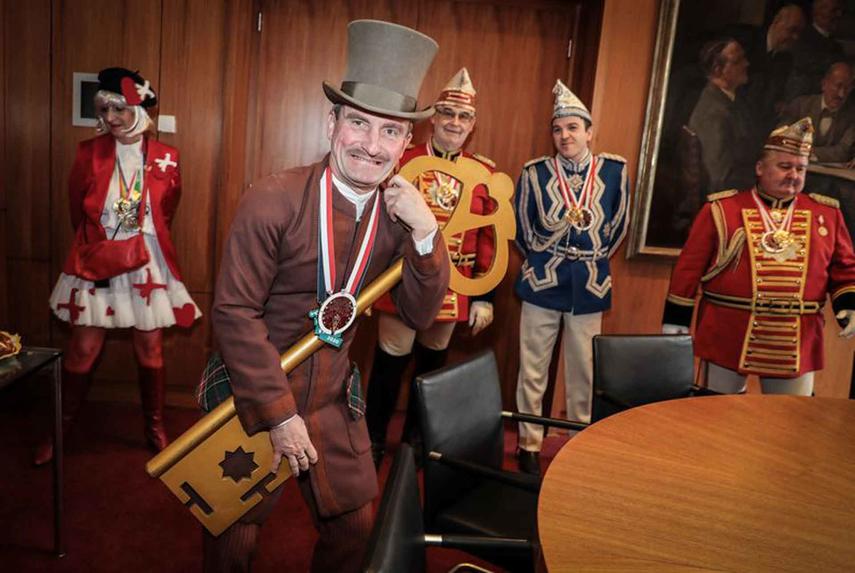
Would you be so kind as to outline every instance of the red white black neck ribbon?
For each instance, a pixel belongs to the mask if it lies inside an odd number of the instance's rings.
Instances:
[[[570,187],[564,175],[563,168],[556,156],[554,163],[556,173],[564,201],[567,208],[565,217],[572,226],[580,231],[586,231],[593,226],[594,218],[593,212],[590,207],[593,193],[592,189],[593,181],[592,175],[596,169],[596,157],[592,157],[578,199]]]
[[[324,341],[336,347],[340,347],[342,343],[342,333],[351,326],[356,317],[356,296],[362,285],[372,252],[379,223],[379,213],[380,203],[376,193],[368,222],[368,226],[361,243],[352,270],[341,291],[333,292],[338,282],[335,257],[333,211],[333,188],[331,171],[328,166],[320,180],[319,219],[319,280],[323,285],[321,307],[308,313],[315,323],[315,334]]]

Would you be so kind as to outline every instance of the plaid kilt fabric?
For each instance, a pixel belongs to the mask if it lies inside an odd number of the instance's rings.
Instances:
[[[197,402],[203,411],[209,412],[228,398],[232,393],[230,382],[230,374],[220,354],[216,351],[209,358],[197,388],[196,395]]]
[[[214,352],[210,357],[197,387],[196,400],[202,410],[208,413],[232,395],[229,372],[220,354]],[[351,415],[355,421],[364,416],[366,406],[361,385],[361,374],[356,363],[352,361],[350,373],[347,378],[346,386],[347,404]]]

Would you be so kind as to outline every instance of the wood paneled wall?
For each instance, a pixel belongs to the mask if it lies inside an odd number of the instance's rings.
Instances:
[[[0,297],[9,303],[7,313],[0,302],[0,325],[22,333],[27,344],[63,345],[68,327],[51,317],[46,301],[63,264],[72,236],[65,189],[76,143],[93,135],[92,129],[70,126],[72,74],[118,65],[141,70],[158,92],[160,113],[177,117],[177,133],[158,136],[181,151],[183,195],[172,232],[186,285],[205,315],[190,331],[170,329],[164,338],[170,386],[193,387],[213,342],[208,319],[220,250],[240,199],[250,181],[278,169],[318,160],[327,150],[324,119],[329,108],[320,88],[322,80],[339,81],[346,65],[346,22],[358,18],[381,18],[414,27],[436,38],[441,47],[419,99],[428,103],[461,65],[468,66],[479,93],[479,122],[469,148],[495,159],[501,169],[515,178],[525,160],[552,150],[548,127],[552,82],[560,76],[590,102],[602,3],[549,0],[243,0],[212,2],[201,0],[38,0],[27,3],[3,1],[3,39],[2,134],[6,181],[16,181],[14,195],[0,187],[0,229],[4,237],[6,271],[0,273]],[[504,358],[503,371],[507,397],[512,395],[516,374],[518,304],[511,289],[520,261],[515,261],[498,294],[496,326],[475,340],[461,332],[458,355],[493,345]],[[97,378],[132,382],[137,374],[127,333],[110,333]],[[368,320],[353,355],[368,369],[374,347],[374,322]],[[576,32],[586,39],[587,48],[576,41],[573,60],[567,59],[567,42]],[[257,32],[257,11],[263,12],[263,31]],[[428,136],[424,125],[417,130],[416,142]]]

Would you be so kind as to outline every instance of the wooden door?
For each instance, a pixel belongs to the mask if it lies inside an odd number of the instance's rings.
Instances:
[[[323,80],[339,83],[346,67],[346,24],[357,18],[381,19],[412,27],[434,38],[441,46],[418,97],[421,105],[428,104],[461,66],[467,66],[478,94],[478,123],[467,149],[494,159],[498,168],[515,179],[528,159],[553,152],[549,128],[552,108],[552,87],[557,77],[567,82],[571,75],[568,48],[578,13],[576,2],[507,1],[503,2],[436,0],[360,1],[336,0],[263,0],[260,4],[263,22],[255,60],[255,99],[249,122],[249,178],[254,179],[284,168],[316,161],[326,153],[325,119],[330,107],[320,87]],[[495,301],[496,322],[484,333],[473,339],[462,325],[456,331],[451,359],[455,360],[485,347],[493,347],[499,357],[505,401],[512,405],[518,365],[518,329],[519,303],[512,291],[520,263],[515,253],[506,277],[498,289]],[[374,320],[366,320],[360,328],[360,335],[350,352],[368,373],[376,338]],[[429,138],[428,122],[416,129],[415,142]]]

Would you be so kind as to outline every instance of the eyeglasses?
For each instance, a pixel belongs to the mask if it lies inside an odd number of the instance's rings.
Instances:
[[[475,117],[474,113],[466,111],[461,111],[457,112],[451,108],[443,107],[436,108],[436,113],[444,119],[453,120],[456,118],[464,123],[468,123],[474,121]]]

